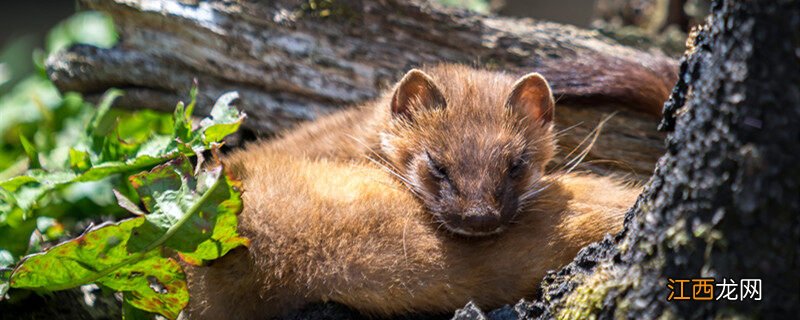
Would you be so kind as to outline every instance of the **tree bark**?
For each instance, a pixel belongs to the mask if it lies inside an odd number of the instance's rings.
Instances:
[[[584,248],[571,264],[545,278],[539,301],[522,303],[493,313],[546,318],[606,318],[645,319],[668,318],[739,318],[790,319],[800,313],[800,186],[800,92],[800,5],[795,1],[745,1],[726,0],[715,2],[707,25],[697,32],[690,54],[682,61],[680,81],[666,107],[662,128],[672,131],[667,139],[667,154],[662,158],[644,193],[627,216],[624,230],[617,236]],[[718,283],[754,278],[762,280],[761,300],[667,301],[670,290],[666,287],[669,279],[713,278]],[[483,315],[475,306],[469,306],[461,313]],[[721,287],[715,287],[715,299]]]
[[[652,172],[657,156],[663,152],[662,135],[655,130],[656,119],[677,78],[677,62],[657,51],[642,51],[622,46],[594,32],[552,23],[478,15],[470,12],[443,8],[418,0],[353,0],[319,1],[280,0],[270,1],[78,0],[83,7],[108,13],[114,20],[121,37],[120,44],[110,50],[78,45],[52,57],[47,62],[48,74],[61,91],[77,91],[94,101],[110,87],[124,88],[128,94],[116,102],[118,107],[156,109],[170,112],[178,100],[185,99],[194,77],[200,82],[199,113],[207,113],[215,98],[227,91],[238,90],[241,96],[240,105],[250,116],[244,126],[260,137],[288,129],[298,122],[308,120],[375,97],[412,67],[441,62],[458,62],[479,65],[518,74],[539,71],[549,80],[559,101],[556,121],[561,129],[579,125],[562,136],[561,147],[568,151],[574,149],[606,113],[620,111],[607,125],[588,157],[590,169],[627,174],[644,180]]]

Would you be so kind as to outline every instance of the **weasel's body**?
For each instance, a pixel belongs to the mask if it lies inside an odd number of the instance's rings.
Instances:
[[[278,155],[242,152],[235,154],[227,160],[243,179],[245,208],[240,217],[240,232],[253,241],[249,248],[235,251],[208,267],[190,268],[189,275],[191,299],[189,311],[191,319],[233,319],[268,318],[311,302],[336,301],[370,315],[389,315],[407,312],[449,312],[472,300],[483,307],[491,308],[532,296],[545,272],[567,263],[581,247],[620,229],[623,215],[636,196],[629,189],[605,178],[569,175],[553,179],[527,212],[501,234],[492,237],[472,239],[453,236],[441,230],[416,199],[386,172],[370,166],[309,160]]]
[[[424,70],[411,70],[392,90],[373,102],[306,125],[280,139],[250,146],[227,157],[224,162],[244,181],[244,210],[240,218],[240,232],[252,240],[250,248],[237,250],[208,266],[190,269],[190,318],[266,318],[311,302],[336,301],[368,314],[389,315],[407,312],[449,312],[471,300],[488,309],[531,296],[545,272],[567,263],[581,247],[621,228],[623,215],[639,192],[607,178],[569,174],[546,175],[543,168],[553,155],[555,141],[552,133],[553,97],[545,80],[535,73],[516,79],[504,74],[448,64]]]

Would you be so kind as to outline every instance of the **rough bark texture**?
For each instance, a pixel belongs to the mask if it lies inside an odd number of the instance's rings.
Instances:
[[[605,114],[625,108],[604,129],[604,135],[587,158],[597,160],[595,168],[648,177],[662,148],[663,136],[655,130],[656,119],[677,78],[678,62],[655,51],[642,51],[622,46],[594,32],[558,24],[519,19],[481,16],[470,12],[441,8],[420,0],[349,0],[323,1],[277,0],[273,1],[79,0],[83,7],[108,13],[114,20],[121,35],[121,43],[111,50],[78,45],[48,59],[48,74],[61,90],[81,92],[95,100],[109,87],[125,88],[128,94],[116,103],[121,107],[172,110],[176,101],[186,98],[193,78],[199,79],[201,96],[199,105],[207,108],[223,92],[233,90],[241,92],[240,106],[250,115],[244,125],[258,135],[269,135],[289,128],[299,121],[308,120],[372,98],[395,82],[411,67],[440,62],[462,62],[522,74],[534,71],[544,74],[550,82],[560,103],[556,119],[561,128],[582,125],[563,136],[562,149],[572,150]],[[612,102],[606,108],[595,107],[601,102]]]
[[[663,128],[672,131],[667,140],[668,148],[646,190],[627,217],[625,229],[621,234],[585,248],[572,264],[546,277],[539,302],[517,304],[517,309],[539,318],[626,318],[631,319],[736,317],[774,319],[791,319],[800,314],[800,211],[800,86],[800,4],[795,1],[744,1],[726,0],[715,2],[709,22],[695,37],[693,52],[683,61],[680,81],[667,105]],[[688,279],[710,277],[720,283],[724,279],[758,278],[763,280],[761,301],[668,301],[667,278]],[[462,312],[481,313],[477,308],[468,306]],[[510,306],[505,312],[516,312]]]

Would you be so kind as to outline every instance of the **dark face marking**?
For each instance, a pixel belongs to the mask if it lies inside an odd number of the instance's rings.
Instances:
[[[553,99],[546,81],[537,74],[526,75],[514,83],[505,76],[479,71],[445,71],[465,74],[438,75],[452,81],[441,82],[419,70],[413,70],[396,86],[391,102],[392,123],[382,134],[382,148],[386,157],[403,181],[422,202],[430,213],[449,231],[463,236],[486,236],[502,232],[535,195],[544,165],[552,156],[553,140],[551,130]]]
[[[455,233],[468,236],[483,236],[499,233],[513,220],[519,210],[522,195],[540,173],[529,165],[529,148],[522,136],[511,132],[485,132],[468,136],[444,135],[438,139],[425,141],[421,147],[422,152],[413,157],[410,164],[411,187],[417,190],[427,208],[447,229]]]

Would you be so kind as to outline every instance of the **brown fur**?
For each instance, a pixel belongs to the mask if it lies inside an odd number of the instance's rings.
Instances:
[[[395,90],[388,90],[375,100],[300,126],[285,134],[282,138],[252,148],[247,152],[264,153],[279,152],[284,154],[304,156],[315,159],[325,158],[346,161],[367,161],[367,157],[382,152],[380,133],[392,128],[390,104]],[[435,81],[448,104],[448,109],[459,112],[449,112],[447,120],[453,124],[474,123],[484,127],[479,129],[484,130],[489,126],[476,117],[490,111],[496,116],[506,102],[517,77],[500,72],[475,69],[464,65],[452,64],[441,64],[422,69]],[[462,132],[451,132],[464,137],[475,134],[473,128],[462,128]]]
[[[262,145],[247,152],[264,153],[275,152],[318,159],[322,158],[340,161],[375,161],[401,181],[422,201],[426,209],[444,224],[446,230],[466,235],[489,235],[502,231],[534,194],[546,164],[553,156],[555,141],[552,134],[553,98],[545,80],[540,75],[532,74],[519,79],[503,73],[475,69],[461,65],[443,64],[419,71],[413,69],[395,87],[373,103],[341,113],[301,127],[280,140]],[[447,169],[447,173],[435,173],[434,164]],[[518,162],[522,168],[517,174],[510,169]]]
[[[551,130],[552,96],[543,78],[533,75],[519,79],[500,73],[478,70],[456,65],[440,65],[408,76],[377,101],[305,125],[278,140],[252,145],[229,156],[224,162],[243,179],[245,191],[239,230],[253,241],[251,247],[232,252],[209,267],[189,268],[190,318],[265,318],[312,302],[337,301],[371,315],[389,315],[407,312],[449,312],[471,300],[489,309],[533,295],[538,282],[547,270],[564,265],[581,247],[621,228],[623,214],[639,192],[608,178],[573,174],[544,175],[544,167],[553,155],[555,142]],[[506,218],[503,232],[480,238],[464,238],[443,231],[460,225],[480,200],[500,209],[515,201],[514,214]],[[447,180],[460,191],[443,205],[434,198],[443,188],[433,164],[447,168]],[[510,166],[523,158],[524,171],[510,179]],[[478,214],[495,214],[491,209]]]
[[[229,164],[237,168],[244,182],[244,210],[240,217],[240,232],[252,240],[250,247],[232,252],[208,267],[188,269],[191,299],[188,311],[191,319],[268,318],[311,302],[337,301],[370,315],[389,315],[407,312],[449,312],[472,300],[482,307],[491,308],[533,295],[538,282],[547,271],[568,262],[581,247],[619,229],[624,212],[634,200],[635,193],[609,179],[574,174],[548,178],[549,187],[538,196],[528,211],[500,235],[480,239],[456,237],[437,230],[438,226],[404,187],[385,172],[372,166],[309,160],[285,155],[241,152],[228,159]]]

